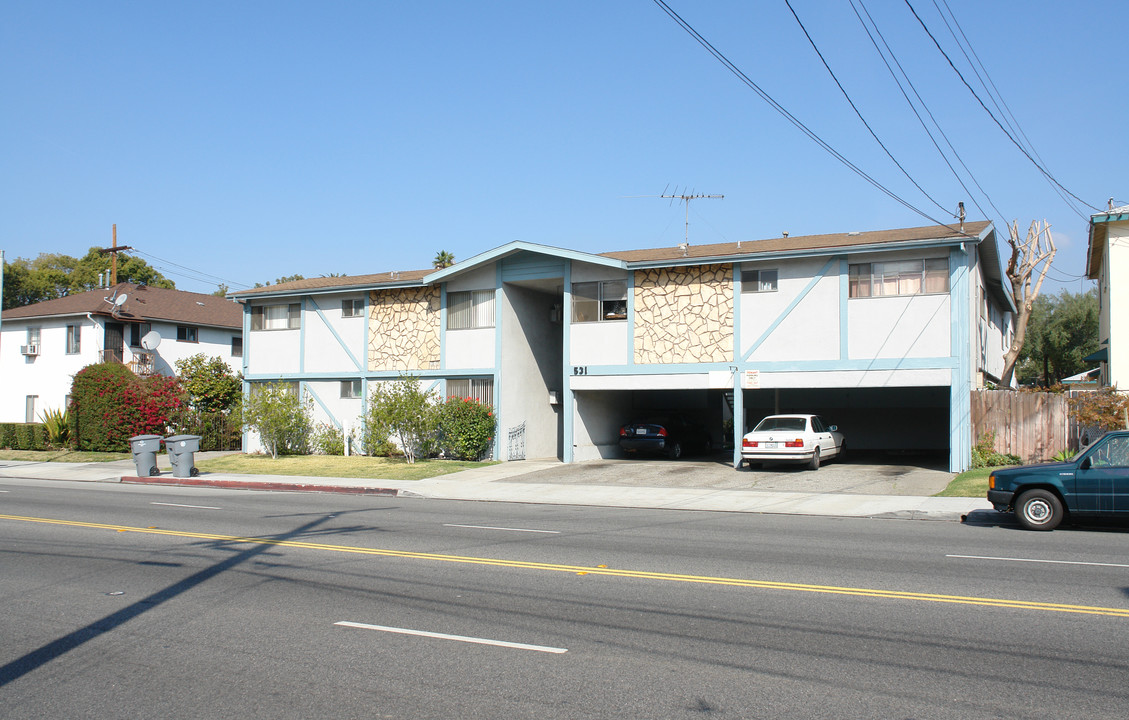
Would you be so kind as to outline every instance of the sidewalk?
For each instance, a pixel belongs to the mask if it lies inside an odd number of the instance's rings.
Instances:
[[[103,463],[53,463],[0,461],[0,477],[8,478],[196,486],[252,490],[326,492],[418,498],[619,507],[855,517],[871,517],[957,521],[970,512],[992,508],[986,499],[813,492],[786,492],[750,489],[733,490],[689,487],[647,487],[566,482],[536,482],[542,477],[554,477],[556,473],[538,472],[565,468],[559,462],[532,460],[503,463],[417,481],[207,473],[194,478],[174,478],[163,455],[158,457],[162,475],[138,478],[132,460]]]

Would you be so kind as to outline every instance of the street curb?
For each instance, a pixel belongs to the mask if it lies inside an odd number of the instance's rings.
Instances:
[[[127,484],[147,484],[154,485],[208,487],[227,489],[241,489],[271,491],[286,491],[365,495],[395,497],[401,493],[398,489],[390,488],[353,487],[294,483],[264,482],[213,479],[196,477],[192,478],[185,478],[153,476],[148,477],[134,476],[122,476],[119,482]]]

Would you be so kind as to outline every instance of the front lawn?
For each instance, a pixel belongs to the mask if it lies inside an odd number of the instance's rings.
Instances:
[[[197,459],[195,463],[200,472],[323,477],[368,478],[392,480],[417,480],[439,476],[477,467],[496,464],[492,462],[457,461],[449,460],[419,460],[411,465],[401,458],[357,456],[304,455],[282,456],[274,459],[267,455],[232,454],[208,459]]]
[[[42,462],[67,462],[76,463],[99,462],[108,462],[132,459],[131,453],[79,451],[67,449],[58,449],[56,450],[37,451],[23,450],[0,450],[0,460],[8,460]]]
[[[974,497],[985,498],[988,488],[988,478],[990,474],[997,467],[988,467],[969,470],[955,476],[944,490],[934,496],[941,497]]]

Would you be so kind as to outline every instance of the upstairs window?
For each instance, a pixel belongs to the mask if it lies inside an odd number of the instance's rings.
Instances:
[[[856,264],[849,265],[849,297],[856,298],[948,293],[949,289],[949,267],[947,258]]]
[[[300,327],[301,307],[299,303],[277,305],[259,306],[252,307],[251,330],[271,330],[296,329]]]
[[[495,292],[491,290],[477,290],[475,291],[463,291],[447,293],[447,330],[453,330],[491,328],[495,327]]]
[[[364,305],[363,299],[342,300],[342,317],[359,317],[363,315]]]
[[[81,326],[77,325],[67,325],[66,350],[66,354],[79,354],[81,350]]]
[[[130,348],[138,348],[142,347],[142,338],[151,331],[151,324],[147,323],[135,323],[130,325]]]
[[[627,285],[625,280],[574,283],[572,287],[572,323],[625,320],[627,316]]]
[[[187,342],[194,343],[198,342],[198,328],[194,326],[177,326],[177,340],[181,342]]]
[[[765,270],[750,270],[742,271],[741,276],[741,289],[742,293],[777,292],[778,271],[775,269],[767,269]]]

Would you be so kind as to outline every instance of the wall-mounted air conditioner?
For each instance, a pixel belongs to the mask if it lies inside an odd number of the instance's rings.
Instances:
[[[21,346],[21,354],[27,356],[37,356],[39,353],[39,349],[38,344],[29,344]]]

